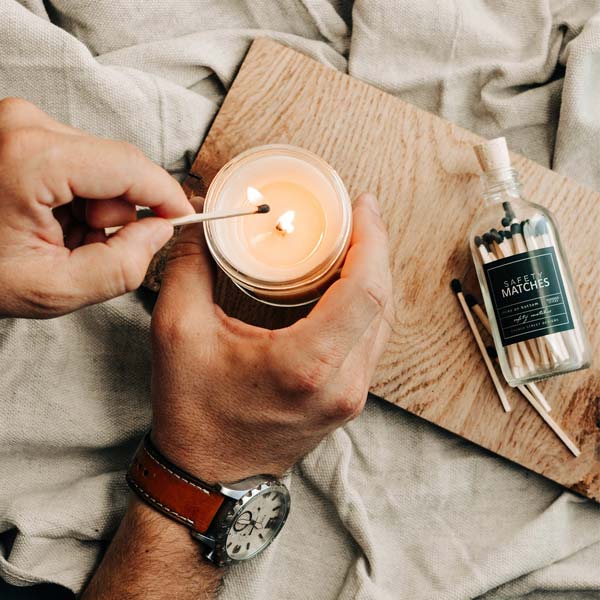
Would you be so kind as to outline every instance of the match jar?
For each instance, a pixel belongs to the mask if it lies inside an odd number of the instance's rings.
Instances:
[[[523,198],[517,172],[512,168],[504,137],[476,147],[476,154],[484,172],[482,176],[484,206],[470,234],[470,245],[484,300],[490,330],[504,377],[511,387],[590,367],[591,351],[570,269],[554,217],[548,210]]]
[[[243,210],[259,204],[269,204],[269,213],[206,222],[205,229],[208,247],[217,264],[242,291],[260,302],[277,306],[299,306],[315,302],[336,278],[343,263],[349,244],[352,226],[352,207],[348,193],[338,173],[324,160],[310,151],[289,145],[275,144],[253,148],[235,157],[218,172],[209,187],[205,200],[204,211]]]

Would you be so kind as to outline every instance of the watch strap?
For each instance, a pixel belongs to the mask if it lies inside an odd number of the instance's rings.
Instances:
[[[160,512],[202,534],[206,533],[225,498],[219,491],[187,473],[169,461],[153,444],[148,433],[144,438],[138,448],[126,475],[127,483],[142,499]]]

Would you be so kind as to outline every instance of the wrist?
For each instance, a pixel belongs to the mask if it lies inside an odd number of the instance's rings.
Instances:
[[[144,545],[147,543],[163,545],[181,553],[188,554],[196,560],[201,556],[197,544],[190,534],[187,528],[152,508],[138,496],[132,492],[124,520],[130,529],[135,531],[139,542]]]
[[[219,566],[251,558],[265,549],[278,534],[288,515],[290,503],[289,492],[284,484],[269,475],[260,475],[228,483],[209,485],[174,463],[163,454],[148,434],[143,440],[132,460],[126,476],[129,486],[146,502],[157,511],[188,528],[191,535],[204,545],[206,558]]]
[[[201,547],[191,536],[187,528],[173,521],[152,508],[132,493],[125,515],[117,532],[98,569],[82,595],[83,600],[123,599],[143,597],[149,600],[164,598],[166,585],[171,585],[177,598],[188,599],[197,598],[201,591],[208,598],[216,594],[224,571],[204,558]]]
[[[253,468],[241,457],[235,458],[230,439],[222,435],[212,435],[206,430],[193,440],[183,435],[179,432],[175,433],[162,427],[153,427],[151,434],[151,441],[163,455],[182,470],[210,485],[221,482],[226,483],[233,482],[262,473]]]

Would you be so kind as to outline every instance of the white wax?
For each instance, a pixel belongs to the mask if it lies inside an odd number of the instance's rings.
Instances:
[[[318,268],[332,253],[339,242],[344,214],[338,190],[331,179],[315,165],[294,156],[258,154],[241,164],[228,174],[216,198],[210,200],[210,210],[235,209],[249,206],[248,197],[248,188],[254,188],[264,196],[262,202],[273,205],[271,212],[265,215],[255,215],[213,222],[211,226],[213,242],[233,268],[247,276],[267,282],[283,282],[301,278]],[[294,211],[294,224],[289,233],[283,234],[275,228],[277,220],[290,209]],[[254,220],[245,223],[244,219]]]

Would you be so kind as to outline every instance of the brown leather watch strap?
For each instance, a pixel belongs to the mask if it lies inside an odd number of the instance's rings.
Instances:
[[[224,500],[224,496],[218,491],[188,474],[173,464],[158,451],[150,439],[150,434],[147,434],[137,450],[126,476],[128,484],[143,500],[166,515],[200,533],[206,533]]]

